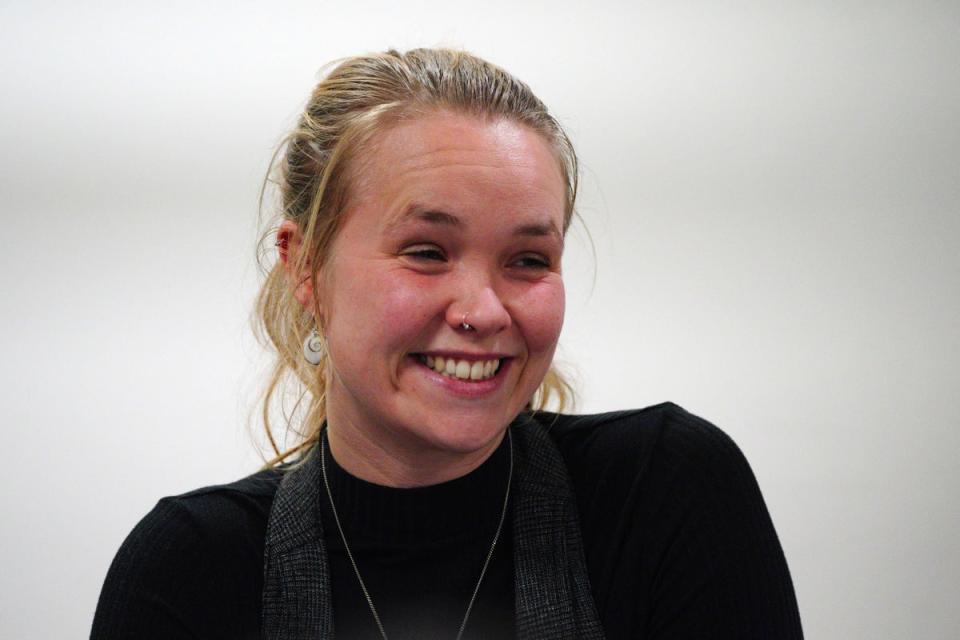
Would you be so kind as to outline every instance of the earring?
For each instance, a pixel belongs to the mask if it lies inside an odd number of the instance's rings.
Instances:
[[[310,364],[316,366],[323,360],[324,354],[324,347],[323,340],[316,328],[314,328],[309,336],[308,335],[303,344],[303,354],[306,361]]]

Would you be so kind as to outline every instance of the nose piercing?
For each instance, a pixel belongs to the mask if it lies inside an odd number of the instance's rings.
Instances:
[[[465,331],[472,331],[476,329],[467,322],[467,314],[465,313],[459,326],[459,328]]]

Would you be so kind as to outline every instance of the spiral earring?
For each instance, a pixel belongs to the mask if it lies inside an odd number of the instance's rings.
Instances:
[[[323,339],[315,327],[303,342],[303,351],[304,359],[310,364],[316,366],[323,360],[325,353]]]

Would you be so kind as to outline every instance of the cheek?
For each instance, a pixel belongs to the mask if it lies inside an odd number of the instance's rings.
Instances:
[[[382,284],[380,299],[372,302],[379,306],[380,319],[386,336],[402,347],[409,347],[411,342],[421,335],[438,316],[442,305],[437,304],[435,292],[430,287],[417,284],[416,279],[387,277]]]
[[[551,356],[558,341],[563,324],[565,305],[565,294],[562,282],[559,278],[556,282],[545,283],[528,291],[518,305],[516,318],[523,331],[531,356],[538,355],[538,351]]]
[[[415,278],[404,278],[389,269],[379,271],[367,265],[357,269],[338,269],[329,316],[330,333],[335,333],[338,338],[352,343],[355,349],[365,346],[369,349],[375,349],[376,345],[370,343],[370,335],[378,336],[376,342],[382,346],[405,346],[422,332],[436,312],[430,307],[431,291]]]

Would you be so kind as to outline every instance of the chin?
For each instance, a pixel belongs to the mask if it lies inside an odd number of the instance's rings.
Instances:
[[[489,446],[491,442],[498,441],[511,421],[500,418],[495,419],[488,417],[481,418],[464,416],[454,421],[446,421],[436,424],[427,425],[427,431],[424,435],[436,448],[453,453],[469,454]]]

